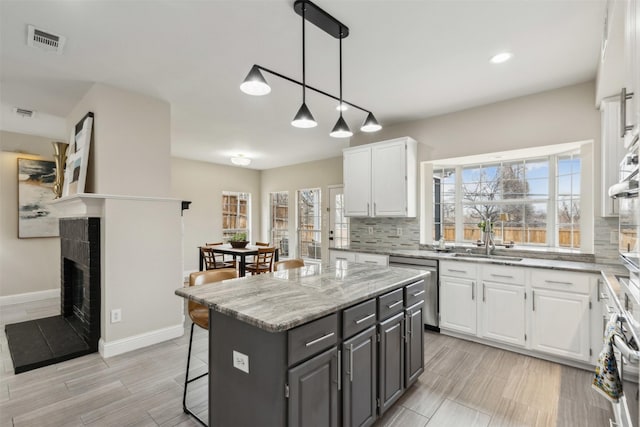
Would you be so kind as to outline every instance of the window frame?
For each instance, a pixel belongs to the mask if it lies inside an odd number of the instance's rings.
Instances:
[[[289,191],[275,191],[273,192],[269,192],[269,237],[272,244],[280,249],[279,254],[280,258],[289,258],[291,249],[290,226],[290,207],[291,209]],[[287,213],[286,218],[286,228],[275,228],[275,217],[274,213],[275,209],[274,202],[276,196],[280,196],[285,194],[287,199],[286,206]],[[281,243],[283,238],[287,239],[286,249],[282,243]],[[278,237],[276,236],[276,232],[284,232],[284,237],[282,234]]]
[[[229,239],[232,232],[234,234],[239,233],[246,233],[247,241],[250,241],[251,235],[251,220],[252,198],[250,192],[234,191],[222,190],[222,204],[221,208],[222,218],[222,225],[221,223],[223,241]],[[235,217],[237,226],[239,218],[241,218],[240,211],[240,206],[241,196],[245,197],[247,209],[246,210],[246,228],[225,228],[225,218],[231,218],[232,216],[225,213],[225,196],[236,196],[236,212]]]

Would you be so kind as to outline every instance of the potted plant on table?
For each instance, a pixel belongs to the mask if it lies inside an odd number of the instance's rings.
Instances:
[[[244,248],[249,243],[246,239],[246,233],[236,233],[230,238],[229,242],[233,248]]]

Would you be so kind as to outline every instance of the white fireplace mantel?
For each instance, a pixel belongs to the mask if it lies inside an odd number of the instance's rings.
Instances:
[[[146,201],[144,202],[154,201],[169,202],[167,201],[181,202],[181,200],[172,198],[145,197],[137,196],[115,195],[88,193],[81,193],[54,200],[50,203],[51,207],[55,210],[58,218],[89,217],[104,217],[104,203],[105,199],[113,199],[135,201]]]

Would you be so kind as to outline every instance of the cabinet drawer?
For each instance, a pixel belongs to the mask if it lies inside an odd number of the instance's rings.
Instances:
[[[457,277],[473,279],[475,280],[477,276],[477,265],[469,263],[452,261],[441,261],[440,266],[440,275],[450,276]]]
[[[339,261],[355,262],[356,254],[353,252],[341,251],[331,250],[330,253],[330,262],[333,266],[334,265]]]
[[[536,269],[531,272],[531,283],[534,288],[539,288],[588,294],[590,291],[591,279],[591,275],[584,273],[569,272],[565,271],[541,270]]]
[[[356,262],[381,266],[388,266],[388,256],[384,255],[372,254],[361,253],[357,253],[355,259],[356,257]]]
[[[425,284],[424,280],[420,280],[405,287],[405,306],[409,307],[420,301],[424,301],[426,296]]]
[[[338,326],[337,317],[337,313],[328,316],[311,322],[293,329],[288,332],[288,364],[290,366],[336,344],[338,337],[337,330]]]
[[[378,314],[379,320],[383,320],[403,310],[403,288],[401,288],[378,297]]]
[[[347,338],[359,332],[376,323],[376,302],[375,298],[344,310],[343,315],[343,338]]]
[[[488,281],[506,283],[514,285],[524,285],[525,281],[525,269],[514,267],[495,265],[484,265],[482,268],[482,279]]]

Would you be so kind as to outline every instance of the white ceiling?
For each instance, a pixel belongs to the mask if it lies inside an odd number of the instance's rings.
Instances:
[[[172,152],[175,156],[227,164],[231,156],[241,153],[253,159],[251,168],[264,169],[339,155],[348,142],[327,136],[337,119],[334,100],[307,92],[307,103],[319,124],[315,129],[296,129],[289,125],[301,102],[301,90],[297,86],[265,73],[273,91],[266,97],[250,97],[237,88],[254,62],[296,79],[301,79],[301,19],[292,9],[293,0],[233,1],[172,0],[168,1],[0,1],[0,77],[2,105],[29,108],[48,115],[66,117],[93,82],[100,82],[151,95],[172,103]],[[446,1],[415,1],[316,0],[317,4],[350,27],[350,36],[343,41],[343,74],[344,98],[372,111],[383,126],[458,110],[585,81],[595,78],[604,16],[605,1],[572,0]],[[338,95],[338,40],[307,23],[307,83]],[[63,55],[57,55],[26,46],[27,23],[68,37]],[[490,65],[488,58],[505,49],[514,53],[514,59],[502,65]],[[358,130],[365,114],[356,110],[344,114],[352,130]]]

